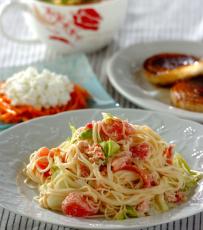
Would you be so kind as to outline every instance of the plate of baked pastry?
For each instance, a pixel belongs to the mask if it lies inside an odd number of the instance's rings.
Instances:
[[[162,41],[160,42],[155,42],[135,44],[116,53],[108,62],[107,71],[110,81],[115,88],[125,97],[132,102],[143,108],[170,113],[183,118],[194,120],[199,122],[203,122],[203,44],[198,42],[182,41]]]

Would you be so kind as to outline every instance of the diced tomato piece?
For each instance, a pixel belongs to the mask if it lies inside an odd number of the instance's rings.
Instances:
[[[60,156],[61,151],[60,150],[59,148],[54,148],[50,150],[49,155],[51,158],[54,158],[54,156]]]
[[[98,213],[98,209],[99,209],[98,205],[91,200],[89,200],[87,196],[81,194],[76,192],[72,192],[66,197],[62,203],[62,210],[65,215],[68,215],[78,217],[85,217],[94,215]],[[86,201],[88,200],[88,202]],[[89,201],[90,203],[88,203]]]
[[[168,164],[172,164],[173,162],[173,150],[174,146],[172,145],[171,145],[167,148],[166,149],[164,153],[165,157],[166,155],[167,160],[166,160]]]
[[[104,134],[104,140],[106,136],[106,135],[111,139],[115,141],[119,141],[123,139],[124,139],[125,136],[128,136],[134,133],[134,128],[126,122],[122,122],[121,120],[117,119],[111,119],[104,123],[103,126],[104,130],[101,130],[101,134],[103,136]]]
[[[176,203],[179,203],[183,201],[185,197],[184,193],[179,191],[175,193],[177,194],[175,195],[176,199]]]
[[[123,129],[122,122],[118,121],[115,120],[109,128],[108,132],[112,135],[112,139],[115,138],[115,140],[119,141],[119,140],[123,139]]]
[[[43,147],[39,149],[37,155],[37,156],[41,157],[46,156],[48,156],[49,152],[49,149],[47,147]]]
[[[41,159],[36,162],[38,163],[36,163],[39,168],[43,170],[46,168],[47,168],[47,167],[49,163],[47,159]]]
[[[146,143],[142,143],[142,144],[130,147],[130,151],[132,152],[132,156],[135,157],[137,157],[143,160],[148,156],[149,151],[149,147]]]
[[[38,167],[42,169],[42,170],[46,168],[48,165],[48,160],[47,158],[43,158],[46,157],[47,157],[49,153],[49,149],[45,147],[43,147],[39,149],[37,153],[37,155],[39,158],[43,157],[42,159],[39,159],[36,164],[38,165]]]
[[[82,177],[88,177],[90,175],[90,171],[88,167],[83,164],[80,164],[80,168]]]
[[[93,124],[91,123],[87,123],[86,126],[86,128],[91,129],[93,129]]]
[[[54,155],[53,151],[52,154],[49,149],[45,147],[41,147],[43,148],[40,148],[37,154],[38,158],[39,156],[39,159],[36,163],[37,166],[42,170],[46,169],[48,167],[49,163],[48,158],[44,158],[46,157],[48,157],[49,153],[54,156]],[[46,177],[50,176],[51,174],[50,170],[49,170],[44,173],[42,174]],[[41,160],[40,158],[42,157],[43,157]]]
[[[42,160],[38,160],[36,164],[37,164],[38,167],[42,170],[46,169],[47,168],[49,164],[48,159],[40,159]],[[51,174],[50,170],[49,170],[43,173],[44,178],[45,177],[49,177]]]
[[[115,120],[111,119],[113,120],[108,120],[108,122],[104,123],[104,130],[105,128],[104,134],[107,134],[108,138],[111,138],[113,140],[118,141],[122,139],[123,139],[123,125],[121,121],[119,120]]]
[[[114,172],[121,170],[127,165],[132,165],[132,154],[130,152],[126,152],[126,153],[118,157],[115,157],[112,162],[112,167]]]
[[[42,160],[38,160],[36,164],[37,164],[38,167],[42,170],[46,169],[47,168],[49,164],[48,159],[40,159]],[[49,170],[43,173],[44,178],[45,177],[49,177],[51,174],[50,170]]]
[[[125,134],[126,136],[133,135],[135,132],[135,128],[131,125],[129,123],[125,122]]]
[[[44,177],[48,178],[47,177],[51,176],[51,171],[50,170],[46,171],[44,174],[43,173]]]
[[[107,174],[107,166],[105,165],[101,165],[100,168],[100,172],[102,176],[106,176]]]
[[[152,185],[150,177],[144,170],[140,169],[134,165],[127,165],[123,166],[120,170],[125,170],[133,172],[140,176],[143,182],[144,187],[147,188],[151,187]]]
[[[185,198],[185,196],[183,192],[179,191],[175,192],[170,192],[166,193],[166,200],[167,198],[168,202],[173,203],[178,203],[182,202]]]

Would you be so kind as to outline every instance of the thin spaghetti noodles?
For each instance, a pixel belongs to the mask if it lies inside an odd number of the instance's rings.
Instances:
[[[33,153],[30,157],[30,161],[25,170],[27,177],[38,184],[39,188],[39,195],[37,199],[41,206],[48,209],[63,211],[66,215],[88,217],[95,217],[102,216],[106,218],[123,219],[130,217],[135,217],[144,216],[166,211],[172,207],[178,205],[187,200],[189,191],[195,186],[198,180],[198,176],[190,170],[187,164],[180,154],[173,154],[174,150],[174,146],[170,145],[163,140],[160,136],[147,126],[134,125],[105,113],[102,121],[94,121],[78,129],[72,128],[73,132],[72,137],[67,140],[56,148],[50,149],[43,147]]]

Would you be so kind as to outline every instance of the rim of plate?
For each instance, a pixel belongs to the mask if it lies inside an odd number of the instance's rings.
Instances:
[[[156,111],[145,110],[133,108],[118,108],[102,109],[96,108],[98,109],[87,109],[64,112],[52,115],[49,115],[37,118],[27,121],[23,122],[12,127],[0,133],[0,138],[8,133],[12,132],[12,130],[19,129],[23,126],[28,126],[31,124],[41,122],[48,119],[51,120],[57,117],[62,117],[75,114],[85,113],[92,112],[99,113],[107,111],[110,112],[128,112],[133,111],[141,113],[145,113],[162,116],[166,119],[166,118],[174,121],[178,121],[184,123],[188,122],[188,124],[200,127],[203,129],[203,126],[197,122],[173,116],[173,115],[162,112]],[[55,221],[50,220],[46,223],[73,228],[86,229],[106,229],[104,230],[113,229],[138,229],[143,228],[150,227],[176,221],[196,214],[203,210],[203,207],[202,210],[199,209],[190,213],[189,215],[185,213],[178,217],[174,218],[174,217],[170,220],[165,219],[154,224],[146,222],[145,226],[136,226],[136,218],[134,218],[135,222],[135,225],[127,226],[129,219],[122,221],[117,221],[113,220],[113,221],[118,223],[112,223],[112,220],[102,220],[100,221],[105,221],[105,223],[101,222],[101,224],[95,223],[88,223],[86,219],[78,218],[79,222],[75,223],[71,223],[67,225],[65,223],[61,224]],[[34,216],[34,217],[28,213],[26,214],[22,213],[17,210],[13,210],[5,205],[0,204],[0,206],[10,211],[25,217],[33,219],[39,221],[46,222],[46,220],[42,218]],[[145,218],[144,216],[139,218]],[[87,228],[85,225],[88,224]],[[51,210],[44,210],[49,211]],[[52,211],[51,211],[51,212],[56,213]],[[73,217],[68,217],[71,218]]]
[[[186,45],[191,46],[200,46],[203,51],[203,43],[197,41],[183,40],[159,40],[161,41],[142,42],[133,44],[116,52],[108,61],[106,67],[106,72],[109,80],[116,90],[122,95],[134,104],[139,106],[142,108],[154,111],[161,112],[168,112],[173,115],[177,116],[184,119],[192,120],[198,122],[203,122],[203,113],[195,112],[190,111],[181,109],[152,98],[144,98],[136,96],[124,89],[117,79],[114,72],[114,68],[113,67],[116,60],[126,54],[131,50],[136,48],[140,46],[144,47],[145,45],[156,46],[165,44],[167,46],[178,44],[180,46]],[[158,105],[153,105],[153,102],[157,102],[160,104]],[[159,105],[164,106],[160,108]],[[203,58],[203,54],[202,52],[202,56]]]

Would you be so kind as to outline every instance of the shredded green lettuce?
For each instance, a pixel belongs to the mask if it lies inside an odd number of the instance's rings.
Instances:
[[[116,141],[110,140],[109,141],[105,141],[100,143],[100,145],[102,148],[106,157],[107,158],[108,158],[117,153],[120,149],[120,145],[115,142]]]
[[[174,162],[188,174],[189,176],[185,178],[185,188],[182,190],[185,191],[189,190],[193,187],[196,186],[198,181],[203,178],[203,173],[192,170],[190,168],[188,164],[182,156],[181,154],[177,153],[176,153],[174,157]]]
[[[182,168],[191,175],[193,175],[193,173],[192,173],[190,168],[186,161],[185,160],[181,155],[182,154],[176,153],[174,157],[174,159],[178,166]]]
[[[160,194],[161,195],[156,195],[155,197],[155,201],[160,211],[164,211],[163,212],[168,210],[169,208],[166,201],[165,201],[163,193],[162,195]]]
[[[92,139],[92,129],[88,129],[86,130],[81,133],[80,132],[79,138],[83,140],[90,139]]]
[[[75,126],[71,124],[69,124],[69,127],[72,133],[73,136],[76,131],[77,130]]]
[[[58,174],[60,170],[59,169],[57,166],[53,165],[50,170],[51,172],[51,179],[54,179]]]
[[[136,209],[131,206],[126,206],[126,214],[128,217],[132,217],[133,218],[138,217],[137,211],[135,210]]]
[[[71,131],[71,137],[69,137],[68,136],[67,141],[71,141],[69,142],[74,143],[75,139],[75,135],[77,130],[75,126],[69,123],[69,128]]]
[[[113,119],[113,115],[109,113],[102,113],[103,118],[104,120]]]
[[[123,220],[127,218],[126,213],[126,212],[127,211],[124,210],[120,211],[116,214],[115,219],[118,220]]]
[[[136,210],[131,206],[127,205],[124,210],[121,210],[116,214],[115,219],[119,220],[123,220],[129,218],[133,218],[138,217],[138,214]]]

